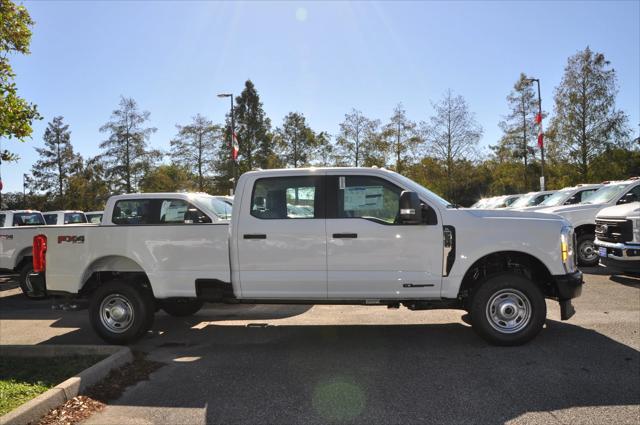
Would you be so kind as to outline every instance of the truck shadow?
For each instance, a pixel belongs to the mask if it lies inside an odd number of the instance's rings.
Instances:
[[[502,423],[529,413],[589,406],[636,405],[640,404],[640,353],[599,333],[566,323],[548,321],[547,326],[534,341],[522,347],[494,347],[485,343],[464,324],[345,326],[242,326],[209,324],[199,329],[186,326],[143,341],[140,345],[149,347],[150,340],[182,341],[186,344],[154,344],[157,348],[151,356],[169,363],[145,382],[130,390],[113,405],[161,408],[196,408],[205,411],[207,423],[300,423],[352,422],[361,423]],[[179,422],[187,419],[169,416],[166,420]],[[162,331],[162,320],[154,330]]]

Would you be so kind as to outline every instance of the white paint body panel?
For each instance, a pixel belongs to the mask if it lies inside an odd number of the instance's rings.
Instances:
[[[77,293],[93,271],[144,271],[148,276],[156,298],[195,296],[195,279],[217,279],[232,283],[236,298],[255,300],[368,300],[420,298],[429,299],[457,297],[462,279],[473,263],[485,255],[501,251],[516,251],[530,254],[542,262],[554,276],[565,274],[560,255],[560,231],[569,222],[557,215],[500,210],[474,210],[453,208],[423,187],[395,173],[382,169],[358,168],[329,168],[325,169],[291,169],[250,172],[242,175],[237,185],[231,223],[184,225],[143,225],[121,226],[112,224],[111,215],[115,202],[123,197],[113,197],[107,202],[103,224],[98,226],[53,226],[41,229],[48,237],[46,281],[48,289]],[[256,178],[311,175],[371,175],[386,179],[405,190],[415,191],[423,201],[436,211],[438,225],[384,225],[364,219],[259,219],[250,215],[252,189]],[[443,277],[443,225],[454,226],[456,233],[456,261],[448,276]],[[57,242],[59,236],[84,235],[84,243]],[[190,194],[170,194],[176,197],[184,197],[209,214],[204,203],[198,203]],[[358,239],[333,239],[333,233],[358,233]],[[265,234],[267,239],[244,239],[244,234]],[[136,196],[154,198],[160,194],[144,194]],[[407,288],[405,282],[418,286]]]
[[[32,250],[33,237],[39,233],[40,226],[24,226],[22,227],[6,227],[0,228],[0,269],[14,270],[25,256],[31,256]]]

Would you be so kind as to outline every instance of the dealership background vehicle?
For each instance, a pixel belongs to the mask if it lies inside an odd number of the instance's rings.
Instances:
[[[61,211],[53,211],[43,212],[42,214],[44,218],[47,225],[62,225],[75,224],[88,223],[87,219],[85,215],[82,211],[74,210],[63,210]]]
[[[569,187],[561,189],[556,192],[537,205],[528,207],[520,208],[523,210],[530,211],[534,211],[549,207],[565,205],[573,205],[581,202],[601,187],[604,185],[600,184],[581,184],[574,187]]]
[[[598,249],[600,263],[616,272],[640,275],[640,201],[604,208],[596,216],[595,244]]]
[[[596,266],[599,260],[597,250],[594,243],[596,226],[596,214],[605,207],[630,203],[640,201],[640,179],[635,177],[627,180],[608,182],[580,203],[573,205],[545,208],[538,211],[542,213],[550,213],[560,215],[568,220],[575,230],[577,241],[577,255],[579,264],[583,266]]]
[[[329,168],[256,171],[243,174],[238,182],[231,223],[218,219],[211,205],[212,197],[201,194],[152,194],[117,196],[109,198],[101,226],[43,227],[34,240],[34,281],[52,295],[89,298],[89,318],[98,335],[112,343],[134,342],[150,328],[157,306],[176,316],[195,314],[204,301],[238,303],[271,303],[387,305],[393,309],[403,305],[413,310],[452,308],[469,311],[474,330],[492,344],[515,345],[529,341],[542,329],[546,315],[545,297],[559,301],[563,321],[575,314],[570,300],[581,293],[582,275],[575,265],[572,228],[564,219],[536,213],[459,209],[418,184],[392,171],[372,168]],[[180,211],[169,221],[163,218],[170,207]]]
[[[96,224],[100,224],[102,220],[103,215],[103,211],[89,211],[91,212],[86,212],[84,213],[88,223]]]
[[[557,191],[541,191],[537,192],[530,192],[521,196],[507,208],[514,209],[520,209],[528,207],[536,206],[554,194]]]
[[[29,276],[32,271],[32,248],[33,238],[38,232],[38,226],[46,225],[43,216],[39,211],[27,210],[9,210],[0,212],[0,270],[7,272],[14,272],[19,274],[19,283],[22,290],[25,295],[32,298],[42,297],[43,293],[34,293]]]

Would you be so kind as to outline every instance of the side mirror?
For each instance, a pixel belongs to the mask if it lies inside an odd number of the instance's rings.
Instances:
[[[630,192],[626,194],[617,202],[618,205],[623,204],[634,202],[636,197],[634,193],[632,192]]]
[[[416,192],[408,191],[403,191],[400,196],[399,206],[400,204],[400,220],[402,224],[420,224],[422,221],[422,208],[420,200]]]

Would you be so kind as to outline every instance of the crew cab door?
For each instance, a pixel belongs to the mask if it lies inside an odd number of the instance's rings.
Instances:
[[[338,171],[329,171],[327,177],[327,238],[328,298],[373,299],[440,298],[443,249],[443,236],[441,223],[431,225],[423,224],[399,224],[399,200],[403,188],[390,181],[378,176],[362,174],[342,174]]]
[[[327,299],[326,247],[324,189],[324,176],[304,174],[260,178],[246,184],[253,185],[243,192],[242,204],[237,231],[233,233],[236,239],[240,285],[243,298],[270,298]]]

